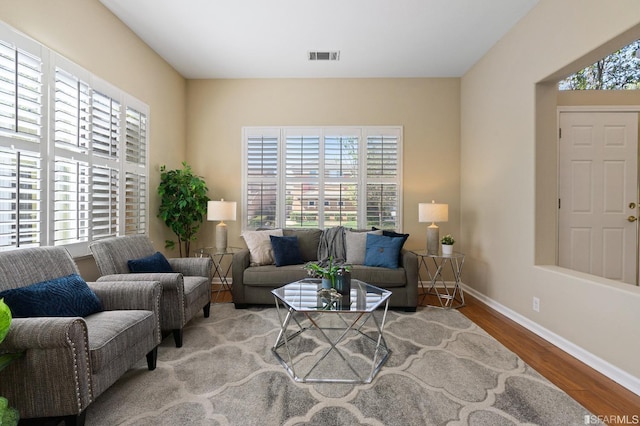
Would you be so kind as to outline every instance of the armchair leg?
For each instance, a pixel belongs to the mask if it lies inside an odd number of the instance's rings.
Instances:
[[[147,360],[148,368],[149,371],[153,371],[156,367],[157,363],[157,347],[156,345],[146,356]]]
[[[203,308],[204,318],[209,318],[210,314],[210,310],[211,302],[208,302]]]
[[[182,345],[183,329],[181,328],[179,329],[174,329],[173,331],[173,335],[176,347],[178,348],[182,347]]]

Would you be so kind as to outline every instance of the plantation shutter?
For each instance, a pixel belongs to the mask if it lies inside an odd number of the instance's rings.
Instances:
[[[41,59],[4,41],[0,41],[0,131],[7,136],[32,141],[39,141],[41,137],[42,119],[42,63]]]
[[[56,67],[55,74],[54,115],[54,137],[56,147],[76,152],[87,152],[89,147],[91,135],[91,91],[89,85],[61,68]]]
[[[44,115],[43,62],[39,45],[20,37],[10,36],[1,30],[2,38],[0,42],[0,250],[41,245],[44,226],[43,203],[43,173],[42,147]]]
[[[146,168],[148,123],[146,114],[128,105],[126,109],[125,136],[125,162],[124,166],[126,171],[125,178],[125,219],[124,234],[145,234],[147,229],[147,210],[148,200]]]
[[[324,226],[327,227],[343,225],[352,228],[357,228],[358,204],[358,174],[359,163],[358,159],[359,149],[359,136],[330,136],[324,137],[324,176],[325,180],[324,187]]]
[[[138,234],[142,234],[146,233],[147,223],[146,224],[147,210],[146,196],[147,192],[147,179],[145,175],[140,173],[125,172],[125,235]]]
[[[120,140],[120,136],[121,122],[120,118],[121,112],[121,103],[111,97],[94,90],[92,98],[92,152],[94,156],[116,160],[120,157],[118,148]]]
[[[87,162],[60,157],[56,157],[54,168],[54,204],[53,211],[54,217],[53,224],[54,230],[53,245],[62,245],[88,241],[89,231],[90,194],[89,189],[90,169]]]
[[[268,134],[251,136],[246,139],[246,168],[247,172],[246,207],[246,223],[250,228],[271,227],[276,226],[276,209],[278,194],[278,137]]]
[[[41,225],[42,181],[41,159],[38,153],[11,150],[7,148],[0,148],[0,250],[16,247],[23,247],[40,246]]]
[[[399,189],[400,185],[399,174],[399,152],[398,137],[393,135],[369,135],[367,139],[367,162],[366,209],[366,227],[373,226],[388,229],[398,229],[398,207],[400,203]]]
[[[148,106],[49,49],[0,22],[0,250],[32,245],[65,245],[73,256],[86,254],[89,242],[96,239],[128,233],[147,233],[148,193]]]
[[[91,219],[92,239],[95,240],[118,235],[119,217],[119,170],[106,167],[94,166],[92,176],[92,209]]]
[[[292,133],[286,136],[285,159],[285,225],[291,227],[319,227],[319,214],[322,210],[320,205],[320,180],[320,137],[318,133],[305,135]]]
[[[133,164],[144,165],[146,161],[146,154],[147,148],[146,144],[147,138],[147,119],[145,114],[130,107],[127,107],[126,112],[126,137],[125,141],[126,151],[126,161]]]
[[[255,229],[262,227],[315,227],[324,228],[338,226],[353,228],[367,228],[374,226],[390,229],[401,230],[402,181],[401,166],[402,128],[398,126],[386,127],[379,126],[363,127],[348,126],[320,128],[308,127],[258,128],[243,128],[245,162],[244,166],[245,192],[244,206],[247,213],[243,228]]]

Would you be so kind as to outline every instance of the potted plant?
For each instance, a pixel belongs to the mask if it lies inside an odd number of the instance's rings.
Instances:
[[[9,407],[7,399],[0,396],[0,425],[14,426],[18,424],[19,414],[15,408]],[[11,324],[12,318],[11,312],[8,306],[4,303],[4,299],[0,299],[0,343],[3,341],[9,330]],[[5,353],[0,355],[0,371],[10,364],[14,360],[22,356],[22,353]]]
[[[195,240],[200,226],[207,211],[207,204],[209,200],[207,193],[208,189],[204,180],[200,177],[193,174],[191,168],[187,163],[183,162],[183,169],[173,170],[166,170],[165,166],[161,166],[161,179],[158,191],[160,198],[160,203],[158,217],[162,219],[169,228],[177,235],[180,257],[183,257],[183,244],[185,256],[189,258],[190,250],[190,243]],[[176,243],[172,240],[165,240],[165,248],[173,249]]]
[[[451,234],[447,234],[441,238],[442,250],[442,254],[445,255],[451,255],[453,252],[453,245],[455,241]]]
[[[320,263],[309,262],[304,267],[309,273],[310,276],[322,278],[322,288],[335,288],[339,291],[341,286],[339,282],[338,284],[339,277],[343,277],[350,272],[350,265],[347,265],[333,262],[333,259],[330,255],[327,266],[324,266]]]

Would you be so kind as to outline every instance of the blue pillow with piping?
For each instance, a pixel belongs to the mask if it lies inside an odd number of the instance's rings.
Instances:
[[[83,279],[77,274],[70,275],[0,292],[0,297],[9,307],[14,318],[43,317],[84,317],[103,310],[100,300]]]
[[[367,234],[365,261],[363,265],[390,268],[394,269],[398,267],[399,256],[401,248],[404,242],[402,238],[381,235]]]
[[[165,256],[161,252],[157,252],[150,256],[138,259],[128,260],[127,262],[130,272],[135,273],[172,273],[174,271]]]
[[[270,235],[271,242],[276,266],[278,267],[283,266],[300,264],[304,263],[300,250],[297,236],[278,236]]]

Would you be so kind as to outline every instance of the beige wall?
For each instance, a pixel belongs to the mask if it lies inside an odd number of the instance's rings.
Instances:
[[[640,377],[640,366],[637,355],[640,351],[640,288],[544,265],[553,262],[555,246],[556,172],[555,158],[557,93],[554,84],[541,82],[553,81],[595,61],[599,57],[629,42],[640,34],[635,27],[640,21],[640,10],[635,0],[619,0],[604,2],[597,0],[541,0],[539,4],[463,77],[461,88],[461,249],[467,253],[463,281],[535,327],[540,326],[553,336],[578,352],[584,349],[605,362],[600,365],[637,385]],[[540,297],[540,313],[532,311],[532,296]]]
[[[544,0],[461,79],[208,80],[187,82],[163,61],[96,0],[3,0],[0,4],[0,19],[147,103],[151,107],[150,188],[150,233],[158,250],[171,233],[156,219],[159,166],[178,167],[185,157],[197,173],[205,177],[212,197],[240,200],[241,127],[276,125],[402,125],[404,129],[404,231],[412,234],[407,247],[418,248],[425,245],[426,225],[417,223],[417,204],[432,199],[450,204],[450,222],[441,225],[441,231],[455,234],[458,248],[467,253],[463,280],[472,288],[514,312],[631,375],[640,378],[639,289],[540,264],[554,248],[555,105],[580,101],[558,99],[554,84],[538,84],[553,75],[563,76],[597,60],[596,49],[603,55],[612,50],[607,42],[640,23],[640,11],[635,0],[564,0]],[[196,247],[212,244],[213,224],[206,224]],[[231,244],[240,245],[240,223],[229,223]],[[530,307],[533,295],[541,299],[541,313],[534,313]],[[91,277],[91,264],[80,266]]]
[[[150,200],[149,229],[156,249],[163,250],[165,238],[172,238],[169,229],[156,218],[158,203],[156,192],[159,181],[159,166],[165,164],[171,168],[180,167],[180,163],[185,157],[185,126],[186,80],[145,44],[97,0],[1,0],[0,5],[0,19],[15,28],[88,70],[94,74],[146,103],[150,108],[150,173],[149,190]],[[88,276],[92,276],[91,265],[80,265]]]
[[[204,176],[208,184],[210,197],[241,201],[241,128],[245,126],[342,125],[402,125],[404,134],[403,156],[404,168],[403,181],[404,189],[403,210],[404,231],[411,234],[406,247],[421,248],[426,246],[426,224],[418,222],[418,203],[434,200],[450,204],[449,223],[441,223],[441,233],[459,234],[459,119],[460,79],[267,79],[245,80],[188,80],[188,145],[187,156],[195,171]],[[240,221],[228,223],[230,245],[242,246]],[[207,223],[201,233],[200,246],[213,245],[214,223]]]

